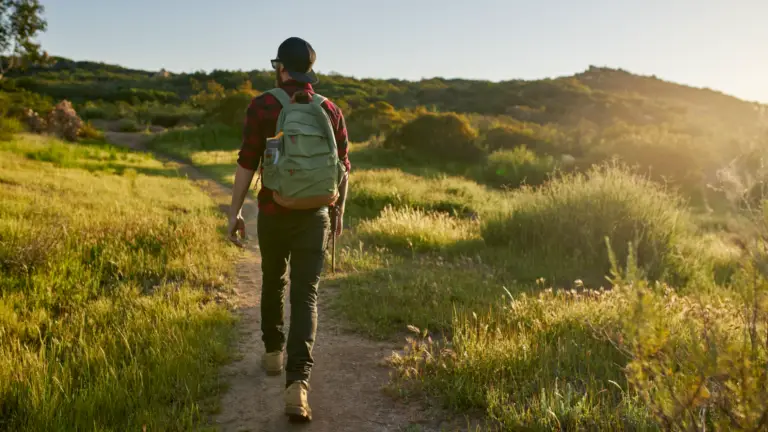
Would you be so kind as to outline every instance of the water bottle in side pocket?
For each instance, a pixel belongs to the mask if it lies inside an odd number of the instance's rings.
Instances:
[[[281,138],[283,134],[281,131],[279,134],[266,140],[266,145],[264,163],[266,165],[276,165],[279,159],[280,155],[280,148]]]

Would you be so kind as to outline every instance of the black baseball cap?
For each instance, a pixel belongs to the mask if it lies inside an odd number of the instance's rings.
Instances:
[[[276,58],[272,60],[272,65],[274,69],[277,63],[281,63],[285,68],[288,74],[295,80],[304,83],[316,84],[319,80],[312,68],[316,58],[316,53],[310,44],[301,38],[295,37],[290,37],[280,44]]]

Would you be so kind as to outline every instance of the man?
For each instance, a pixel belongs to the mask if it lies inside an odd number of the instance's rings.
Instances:
[[[284,296],[287,283],[286,270],[290,258],[290,302],[291,306],[290,327],[287,344],[285,412],[292,420],[311,421],[311,411],[307,402],[308,384],[313,363],[312,350],[315,339],[317,323],[317,293],[332,216],[336,236],[341,235],[348,177],[345,173],[338,187],[338,198],[335,203],[317,208],[301,209],[288,208],[276,202],[274,192],[263,184],[258,194],[258,207],[257,234],[262,257],[261,330],[266,353],[262,361],[264,368],[269,375],[281,375],[283,365],[284,331]],[[283,89],[288,96],[281,96],[282,102],[270,92],[255,97],[247,109],[241,150],[239,154],[229,218],[229,238],[239,245],[237,234],[245,235],[245,225],[241,215],[241,208],[257,167],[261,164],[262,183],[264,183],[264,156],[267,139],[275,136],[278,118],[285,103],[309,103],[315,94],[312,85],[319,81],[312,68],[317,56],[310,44],[300,38],[290,37],[279,46],[277,58],[272,61],[278,88]],[[327,117],[336,142],[339,160],[348,175],[350,168],[348,153],[348,139],[344,116],[335,104],[326,99],[321,106]]]

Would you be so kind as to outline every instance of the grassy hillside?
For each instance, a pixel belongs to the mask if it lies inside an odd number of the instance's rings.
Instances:
[[[664,81],[655,77],[642,77],[622,70],[592,67],[583,72],[570,77],[528,81],[517,80],[494,82],[436,78],[415,82],[392,79],[359,79],[338,75],[322,75],[318,90],[335,99],[344,100],[345,104],[354,109],[379,101],[385,101],[399,109],[434,105],[438,110],[489,115],[509,115],[520,120],[541,123],[587,120],[597,122],[625,121],[632,124],[646,124],[684,117],[687,111],[696,107],[723,116],[734,123],[749,126],[761,118],[760,105],[742,100],[711,90],[694,88]],[[138,101],[175,102],[188,100],[209,81],[215,81],[226,89],[234,89],[249,79],[255,89],[264,90],[274,85],[273,73],[265,70],[182,73],[135,70],[107,64],[56,58],[57,62],[51,66],[17,73],[11,76],[16,87],[48,95],[58,99],[66,98],[78,102],[98,100],[134,103]]]
[[[373,139],[385,147],[417,151],[418,144],[434,140],[442,151],[428,150],[427,158],[468,160],[463,155],[486,162],[487,167],[459,173],[496,187],[543,183],[563,154],[576,157],[578,169],[618,158],[657,179],[685,189],[686,195],[706,206],[716,199],[706,186],[715,182],[718,170],[749,153],[766,151],[766,107],[707,89],[699,89],[614,69],[592,67],[573,76],[529,81],[488,82],[437,78],[415,82],[398,80],[360,79],[336,75],[322,76],[316,90],[334,99],[344,110],[352,139],[361,142]],[[0,98],[8,114],[19,116],[24,107],[46,113],[55,101],[69,99],[84,120],[122,120],[121,130],[140,130],[149,125],[168,127],[221,123],[239,129],[243,112],[251,97],[275,85],[272,72],[263,70],[180,73],[141,71],[93,62],[78,62],[60,58],[50,67],[15,72],[0,83]],[[436,112],[454,115],[470,129],[463,140],[471,142],[471,148],[446,143],[434,121],[408,128],[409,123]],[[532,154],[509,154],[524,145]]]
[[[67,144],[54,139],[18,134],[12,141],[0,141],[0,431],[115,430],[189,430],[203,421],[218,390],[217,367],[228,357],[234,319],[221,300],[225,297],[232,277],[233,253],[221,236],[222,221],[209,197],[152,157],[120,150],[97,142]]]

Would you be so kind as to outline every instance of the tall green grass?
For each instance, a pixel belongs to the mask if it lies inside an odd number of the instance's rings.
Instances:
[[[426,329],[408,326],[414,333],[402,353],[393,355],[389,360],[399,373],[395,382],[402,394],[411,396],[423,392],[438,398],[446,408],[461,412],[483,411],[492,424],[506,430],[762,430],[768,420],[768,338],[768,285],[765,274],[745,261],[731,287],[704,295],[684,296],[669,286],[647,284],[630,271],[615,278],[613,290],[545,290],[534,296],[511,295],[484,314],[461,310],[454,313],[452,338],[446,342],[433,340]]]
[[[571,286],[576,280],[593,287],[610,285],[606,278],[610,271],[609,247],[621,260],[632,252],[638,261],[643,278],[657,278],[700,289],[714,285],[713,272],[721,274],[719,282],[726,280],[739,253],[715,234],[699,234],[683,200],[642,177],[635,176],[618,166],[609,165],[597,168],[586,174],[570,174],[561,176],[538,188],[523,188],[507,193],[486,189],[469,181],[454,177],[424,178],[390,169],[360,171],[353,178],[350,200],[352,233],[341,240],[339,265],[350,274],[339,281],[343,287],[339,296],[342,313],[359,329],[380,336],[406,324],[429,325],[440,331],[449,330],[452,308],[493,304],[505,287],[513,293],[536,291],[535,283],[540,277],[557,286]],[[366,298],[377,299],[364,308],[355,306]]]
[[[461,177],[438,174],[427,177],[406,173],[396,168],[357,170],[350,175],[350,189],[347,206],[351,207],[350,216],[357,219],[374,217],[378,215],[388,206],[399,208],[409,207],[426,211],[435,211],[458,217],[478,216],[494,211],[503,204],[505,194],[488,188]]]
[[[233,317],[224,303],[231,282],[234,253],[221,238],[222,221],[210,199],[186,180],[163,173],[163,164],[147,156],[122,152],[108,146],[69,144],[40,137],[25,137],[0,147],[0,330],[0,429],[17,431],[124,430],[188,430],[205,423],[206,416],[214,406],[218,389],[217,366],[228,359],[229,343],[233,335]],[[113,169],[118,162],[126,168],[119,173]]]
[[[490,245],[535,253],[545,260],[563,267],[563,272],[552,272],[553,276],[565,281],[581,278],[598,285],[610,269],[606,237],[619,257],[627,257],[630,243],[634,246],[644,276],[653,280],[665,278],[677,283],[686,283],[701,270],[696,261],[698,257],[685,256],[684,247],[695,232],[695,227],[683,200],[644,177],[633,175],[616,165],[596,166],[586,173],[569,174],[537,189],[525,188],[518,191],[507,202],[503,210],[486,219],[483,229],[483,236]]]
[[[394,248],[406,248],[412,251],[421,252],[432,250],[446,252],[447,248],[455,247],[457,243],[467,242],[471,243],[480,239],[479,232],[480,224],[469,220],[454,218],[442,212],[427,212],[406,207],[397,209],[389,206],[384,208],[381,214],[375,219],[362,221],[357,227],[357,233],[361,240]]]
[[[548,290],[532,296],[513,296],[495,307],[477,311],[462,310],[454,314],[452,322],[453,333],[450,341],[439,343],[431,339],[426,331],[415,327],[403,352],[390,358],[391,365],[399,372],[396,382],[407,395],[422,392],[437,397],[444,407],[461,413],[481,410],[492,423],[506,430],[655,430],[654,423],[646,408],[629,391],[622,368],[627,362],[622,352],[607,341],[596,338],[591,327],[618,322],[621,311],[610,293],[598,292],[588,296]]]
[[[390,360],[397,373],[393,386],[396,394],[410,398],[428,394],[456,413],[483,413],[492,428],[507,430],[661,430],[665,421],[658,413],[676,412],[672,397],[688,395],[685,384],[710,365],[689,336],[694,328],[672,315],[656,324],[654,332],[639,334],[631,327],[660,317],[656,306],[643,309],[648,313],[639,315],[638,291],[657,297],[659,307],[666,301],[695,305],[720,304],[711,299],[727,294],[737,279],[741,251],[716,232],[701,233],[683,198],[617,165],[609,164],[582,174],[564,174],[539,187],[527,187],[506,193],[490,190],[454,176],[421,177],[391,168],[357,173],[355,187],[368,200],[352,199],[373,214],[356,222],[341,242],[337,283],[341,286],[333,306],[348,322],[350,328],[374,337],[390,338],[409,329],[414,331],[404,351]],[[643,375],[631,372],[632,366],[641,371],[683,367],[680,374],[654,381],[652,387],[640,387]],[[680,284],[675,297],[644,287],[643,280],[654,277]],[[756,382],[735,378],[740,371],[759,378],[760,362],[749,368],[726,368],[732,382],[746,389]],[[647,347],[657,342],[656,335],[674,335],[664,340],[666,349],[677,355],[657,362]],[[752,398],[743,403],[732,394],[720,394],[720,399],[757,412],[766,406]],[[447,196],[456,200],[450,207],[476,209],[479,220],[440,209]],[[744,350],[744,345],[717,343],[708,347],[729,356]],[[747,327],[741,322],[729,322],[731,341]],[[723,424],[723,413],[708,416],[712,424]],[[585,285],[612,287],[608,290],[584,290]],[[744,421],[754,426],[759,418],[750,413]],[[628,280],[616,279],[617,272],[633,274]],[[718,269],[730,276],[715,278]],[[454,194],[455,189],[472,193]]]
[[[476,180],[495,187],[514,188],[524,185],[536,186],[546,182],[551,176],[555,174],[556,164],[551,156],[539,156],[524,146],[520,146],[509,150],[499,150],[492,152],[484,163],[469,170],[472,177]]]

